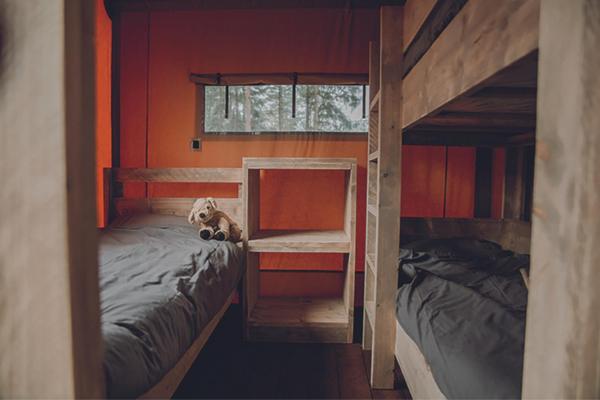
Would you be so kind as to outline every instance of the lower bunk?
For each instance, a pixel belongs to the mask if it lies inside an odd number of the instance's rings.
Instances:
[[[199,238],[196,228],[188,224],[186,217],[146,214],[119,219],[101,234],[99,253],[102,331],[104,342],[104,365],[107,397],[116,398],[144,397],[149,398],[170,398],[230,304],[243,274],[243,252],[239,245],[228,242],[206,241]]]
[[[413,398],[520,398],[521,394],[527,289],[525,279],[530,257],[505,249],[509,247],[525,250],[529,245],[528,229],[524,222],[514,221],[518,225],[517,229],[507,230],[500,221],[475,221],[461,222],[462,228],[456,229],[456,221],[437,221],[438,229],[434,231],[431,221],[425,226],[427,235],[415,235],[414,224],[403,225],[403,239],[411,242],[401,246],[399,265],[399,287],[396,297],[396,336],[395,355]],[[473,227],[480,227],[488,223],[492,229],[478,229],[478,235],[473,234]],[[479,239],[483,237],[504,243],[504,248],[495,242]],[[518,230],[526,235],[519,239]],[[413,240],[424,236],[428,239]]]

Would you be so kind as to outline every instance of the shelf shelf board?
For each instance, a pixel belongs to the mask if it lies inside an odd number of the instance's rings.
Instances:
[[[381,151],[377,150],[371,153],[370,153],[368,157],[369,161],[377,161],[379,157]]]
[[[347,340],[349,321],[348,313],[341,298],[259,298],[256,303],[248,320],[248,337],[252,340],[295,342],[343,342]]]
[[[348,234],[342,230],[263,230],[255,233],[248,241],[248,251],[253,252],[309,252],[332,253],[348,253],[351,249],[351,240]]]
[[[378,211],[376,206],[371,204],[368,204],[367,207],[368,212],[372,214],[372,215],[376,217],[378,215]]]
[[[350,158],[298,158],[291,157],[287,158],[244,158],[244,164],[247,169],[287,169],[308,170],[312,169],[331,170],[350,170],[355,163],[355,160]]]
[[[378,108],[380,97],[380,91],[378,90],[376,94],[375,94],[370,102],[369,110],[372,111]]]

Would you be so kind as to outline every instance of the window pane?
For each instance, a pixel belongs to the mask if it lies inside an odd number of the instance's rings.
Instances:
[[[296,117],[292,118],[292,85],[263,85],[259,86],[230,86],[228,118],[225,118],[225,86],[205,86],[205,132],[367,132],[368,120],[362,117],[362,103],[363,99],[362,86],[352,85],[297,85],[296,90]]]

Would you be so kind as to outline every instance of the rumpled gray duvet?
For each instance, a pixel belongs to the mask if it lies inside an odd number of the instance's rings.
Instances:
[[[228,242],[206,241],[200,239],[195,228],[187,224],[185,218],[151,215],[133,218],[118,227],[111,227],[101,234],[99,253],[102,327],[105,354],[104,365],[108,397],[135,397],[141,395],[159,381],[175,364],[225,302],[237,285],[243,272],[243,252],[237,245]]]
[[[401,249],[400,264],[400,285],[397,296],[397,319],[402,327],[418,346],[428,362],[435,380],[443,394],[449,398],[521,398],[521,389],[527,292],[518,269],[529,265],[529,256],[516,254],[503,250],[495,243],[470,239],[442,239],[416,242]]]

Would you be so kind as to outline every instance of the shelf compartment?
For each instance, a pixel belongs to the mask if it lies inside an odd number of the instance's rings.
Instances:
[[[248,339],[256,341],[291,342],[343,342],[347,341],[349,322],[348,313],[341,298],[282,298],[259,298],[256,303],[248,320]]]
[[[262,230],[253,234],[248,241],[248,251],[253,252],[286,252],[290,253],[297,252],[347,253],[351,251],[351,239],[345,231],[341,230]]]

